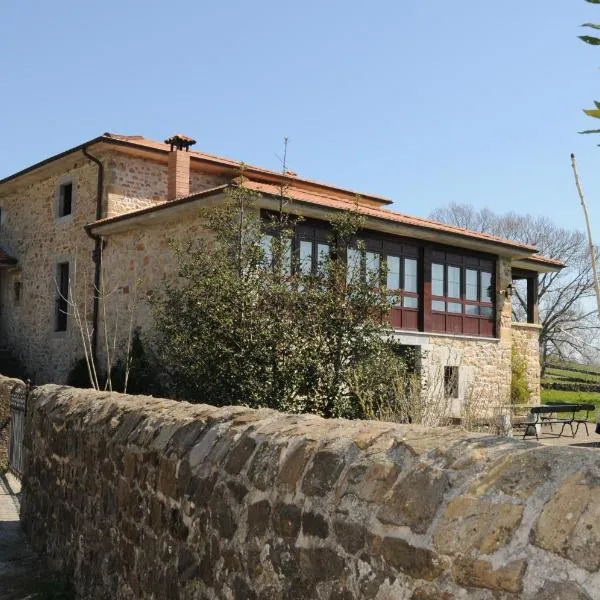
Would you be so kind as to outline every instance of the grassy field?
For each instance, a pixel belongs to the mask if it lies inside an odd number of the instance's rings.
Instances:
[[[542,403],[589,403],[593,404],[597,407],[596,412],[592,413],[589,420],[595,422],[597,413],[600,409],[600,393],[585,391],[568,391],[549,389],[544,389],[544,383],[553,381],[560,382],[571,382],[576,383],[579,379],[589,383],[600,382],[600,367],[593,365],[581,365],[577,363],[569,362],[559,363],[553,362],[546,370],[546,375],[542,382],[541,399]],[[597,375],[591,374],[591,372],[598,373]],[[584,417],[585,413],[580,416]]]

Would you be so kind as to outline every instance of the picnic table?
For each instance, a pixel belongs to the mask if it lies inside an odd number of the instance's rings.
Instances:
[[[520,425],[524,427],[523,440],[532,428],[537,439],[539,439],[539,430],[542,425],[549,425],[552,432],[554,424],[561,427],[557,437],[561,437],[566,427],[569,426],[573,438],[575,437],[581,424],[585,426],[586,433],[589,437],[589,432],[587,424],[590,412],[595,411],[595,405],[586,403],[567,403],[563,404],[549,404],[529,407],[529,413],[524,421]],[[577,417],[576,413],[584,411],[586,412],[585,418]]]

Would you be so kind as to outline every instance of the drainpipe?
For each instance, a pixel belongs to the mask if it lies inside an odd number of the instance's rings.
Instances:
[[[95,264],[92,327],[91,353],[94,364],[97,365],[98,330],[99,314],[99,295],[102,261],[102,242],[101,237],[92,233],[86,227],[86,233],[94,240],[95,244],[93,255],[93,260]],[[104,175],[104,168],[102,162],[96,157],[88,153],[87,148],[82,148],[83,155],[98,166],[97,184],[96,209],[96,220],[102,219],[102,206]]]

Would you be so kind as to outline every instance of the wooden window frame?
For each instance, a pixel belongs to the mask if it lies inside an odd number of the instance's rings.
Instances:
[[[417,260],[417,292],[408,292],[402,289],[390,291],[391,296],[417,298],[417,308],[393,306],[391,310],[390,323],[395,330],[411,332],[415,331],[432,334],[441,333],[473,337],[496,338],[498,333],[497,320],[496,273],[498,257],[492,254],[435,243],[431,241],[419,240],[371,230],[362,230],[356,236],[355,248],[360,240],[363,246],[360,271],[364,274],[364,252],[375,252],[379,254],[382,266],[387,260],[387,255],[400,257],[401,282],[404,286],[405,258]],[[317,273],[318,243],[330,243],[331,227],[326,221],[308,218],[295,224],[292,249],[293,263],[293,273],[299,268],[300,242],[304,240],[312,242],[311,273]],[[461,273],[460,298],[447,297],[447,265],[459,267]],[[431,272],[433,263],[444,263],[444,296],[432,296],[432,285]],[[478,301],[466,300],[466,269],[477,270]],[[481,301],[481,271],[491,274],[491,302]],[[432,300],[461,303],[461,312],[432,311]],[[491,309],[491,315],[471,314],[464,312],[468,304]],[[441,314],[444,318],[444,325],[439,318]],[[382,285],[388,284],[382,277]],[[262,211],[266,216],[269,211]]]
[[[425,331],[429,331],[433,333],[448,333],[456,335],[470,335],[478,337],[496,337],[496,304],[495,300],[496,276],[496,257],[475,253],[458,252],[453,249],[447,250],[433,246],[426,249],[426,266],[427,292],[424,296]],[[460,275],[460,287],[459,298],[448,296],[448,267],[455,267],[459,269]],[[467,279],[466,275],[467,270],[477,271],[477,291],[478,301],[472,300],[466,298]],[[433,294],[433,267],[436,263],[443,266],[443,295]],[[482,301],[482,273],[490,274],[491,301]],[[466,306],[477,306],[481,312],[481,308],[491,309],[491,315],[473,314],[467,312]],[[448,311],[448,303],[460,304],[461,312]],[[434,309],[432,304],[436,301],[445,302],[445,310]]]

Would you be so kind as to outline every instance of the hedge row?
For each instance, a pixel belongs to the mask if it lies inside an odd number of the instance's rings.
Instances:
[[[591,392],[600,392],[600,383],[585,383],[569,381],[570,382],[548,381],[542,381],[542,389],[550,389],[566,391]]]

